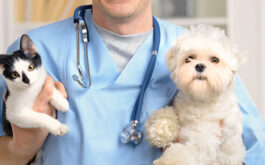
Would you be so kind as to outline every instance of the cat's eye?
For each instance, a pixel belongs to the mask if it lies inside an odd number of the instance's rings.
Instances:
[[[219,63],[219,58],[218,58],[214,56],[215,57],[211,57],[211,59],[210,59],[212,63],[217,63],[215,64]]]
[[[14,79],[20,76],[19,75],[17,72],[13,72],[11,75],[13,79],[14,77]]]
[[[28,71],[33,71],[34,69],[34,65],[32,64],[28,66]]]

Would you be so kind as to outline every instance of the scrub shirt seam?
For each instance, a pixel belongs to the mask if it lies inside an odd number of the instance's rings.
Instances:
[[[67,75],[66,71],[67,73],[66,67],[67,69],[67,60],[69,56],[69,50],[68,52],[69,48],[68,46],[67,49],[65,49],[64,53],[67,55],[64,56],[63,71],[63,80],[66,88],[67,87],[69,86],[69,84],[67,80]],[[66,38],[67,42],[66,45],[69,45],[70,39],[68,39],[72,37],[68,37]],[[70,32],[69,34],[71,34]]]

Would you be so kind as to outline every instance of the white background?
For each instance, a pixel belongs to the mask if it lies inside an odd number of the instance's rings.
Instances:
[[[246,85],[250,93],[258,108],[261,112],[265,119],[265,56],[265,0],[227,0],[228,4],[227,8],[228,14],[228,29],[230,37],[239,47],[242,50],[246,51],[247,60],[240,72],[240,74]]]

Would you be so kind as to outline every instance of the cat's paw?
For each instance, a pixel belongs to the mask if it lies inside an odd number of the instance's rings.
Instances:
[[[59,91],[55,88],[54,87],[54,91],[52,96],[50,100],[51,105],[52,105],[58,110],[64,112],[68,111],[69,107],[69,104],[66,98],[63,97]]]
[[[67,100],[68,99],[66,99],[59,95],[58,94],[56,98],[56,95],[52,97],[50,101],[51,104],[58,110],[62,112],[67,112],[69,108],[69,104]]]
[[[65,99],[61,99],[59,103],[56,105],[56,109],[62,112],[67,112],[69,108],[69,104],[67,100]]]
[[[66,125],[62,124],[59,125],[51,129],[50,131],[53,135],[57,136],[61,136],[66,134],[67,132],[68,134],[69,129]]]

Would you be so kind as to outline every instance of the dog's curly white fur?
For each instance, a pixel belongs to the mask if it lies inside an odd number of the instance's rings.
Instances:
[[[191,28],[178,38],[176,42],[167,55],[167,61],[168,67],[172,73],[171,78],[177,84],[179,91],[174,100],[173,106],[169,106],[152,113],[145,123],[146,134],[146,138],[152,146],[161,147],[169,146],[158,160],[153,161],[155,165],[242,165],[244,157],[245,150],[242,138],[242,115],[237,104],[237,99],[234,92],[235,88],[235,75],[239,68],[242,61],[243,57],[225,35],[224,31],[207,25],[201,25]],[[178,143],[172,143],[177,139]]]

